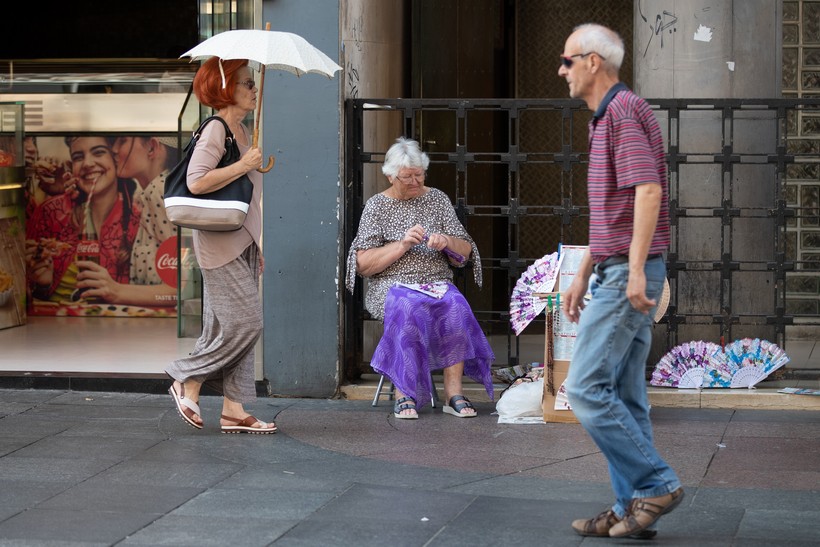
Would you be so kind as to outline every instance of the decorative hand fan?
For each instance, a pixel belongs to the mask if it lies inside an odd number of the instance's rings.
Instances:
[[[706,369],[703,381],[703,388],[727,388],[731,387],[732,379],[734,371],[727,361],[725,353],[721,350],[715,357],[713,361],[709,363]]]
[[[771,373],[785,365],[790,360],[785,351],[775,344],[765,340],[746,338],[728,344],[724,351],[724,361],[714,375],[716,379],[709,387],[751,388],[764,379]]]
[[[665,278],[663,290],[658,303],[653,319],[655,323],[659,322],[663,317],[667,311],[670,299],[671,291],[669,282],[668,278]]]
[[[516,335],[520,334],[528,324],[544,310],[547,304],[546,299],[533,297],[533,293],[546,293],[552,291],[558,276],[560,264],[559,253],[555,252],[535,261],[522,275],[517,282],[513,290],[510,303],[510,320],[512,328]]]
[[[650,381],[651,385],[663,387],[676,387],[686,389],[697,389],[703,386],[706,369],[711,361],[720,359],[719,355],[723,353],[720,346],[710,342],[694,341],[685,343],[675,347],[662,357],[656,366]]]

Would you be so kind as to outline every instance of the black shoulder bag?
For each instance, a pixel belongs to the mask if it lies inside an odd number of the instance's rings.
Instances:
[[[182,160],[170,171],[165,180],[164,203],[167,215],[170,221],[178,226],[200,230],[215,231],[232,231],[241,228],[247,215],[253,192],[253,185],[246,173],[226,186],[216,191],[204,194],[192,194],[187,185],[187,173],[190,160],[197,142],[205,125],[214,120],[219,120],[226,128],[225,153],[216,168],[225,167],[239,160],[240,152],[233,134],[225,121],[217,116],[212,116],[203,121],[184,150]]]

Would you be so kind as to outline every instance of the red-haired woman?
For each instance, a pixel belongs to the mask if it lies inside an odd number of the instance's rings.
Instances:
[[[244,409],[243,404],[256,400],[254,375],[255,345],[262,331],[262,306],[258,291],[258,279],[264,266],[260,248],[262,175],[256,170],[261,166],[262,156],[259,149],[251,146],[249,131],[241,121],[257,107],[257,92],[247,60],[223,60],[213,57],[203,64],[194,78],[194,92],[201,103],[215,109],[231,130],[241,152],[241,159],[228,167],[216,168],[225,151],[226,126],[217,122],[208,123],[203,130],[190,161],[187,176],[188,188],[195,194],[213,192],[247,173],[254,186],[253,196],[245,223],[239,230],[227,232],[193,231],[194,249],[203,277],[203,326],[202,333],[189,357],[174,361],[165,370],[174,380],[169,391],[182,418],[191,426],[201,430],[203,422],[198,402],[201,385],[206,382],[224,395],[220,422],[222,432],[268,434],[276,432],[276,424],[259,421]]]

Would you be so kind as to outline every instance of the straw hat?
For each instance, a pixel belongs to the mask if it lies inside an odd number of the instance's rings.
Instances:
[[[658,322],[665,314],[669,304],[670,298],[670,285],[668,279],[665,279],[664,284],[663,290],[658,303],[654,317],[654,322]]]

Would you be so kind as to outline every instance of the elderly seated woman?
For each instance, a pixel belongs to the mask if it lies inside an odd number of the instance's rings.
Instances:
[[[490,366],[495,356],[465,298],[452,283],[453,273],[451,266],[462,267],[472,259],[476,285],[481,286],[481,265],[477,247],[458,219],[449,198],[440,190],[425,186],[426,171],[430,160],[414,140],[400,138],[388,150],[382,170],[390,184],[389,188],[371,197],[365,205],[356,237],[351,246],[347,262],[347,287],[352,293],[357,273],[370,279],[365,299],[365,307],[376,318],[384,321],[384,332],[371,361],[372,368],[392,381],[397,393],[393,413],[397,419],[418,419],[417,410],[429,402],[432,389],[430,371],[444,369],[445,413],[461,418],[476,417],[476,410],[462,392],[463,373],[483,385],[491,398],[493,394]]]

